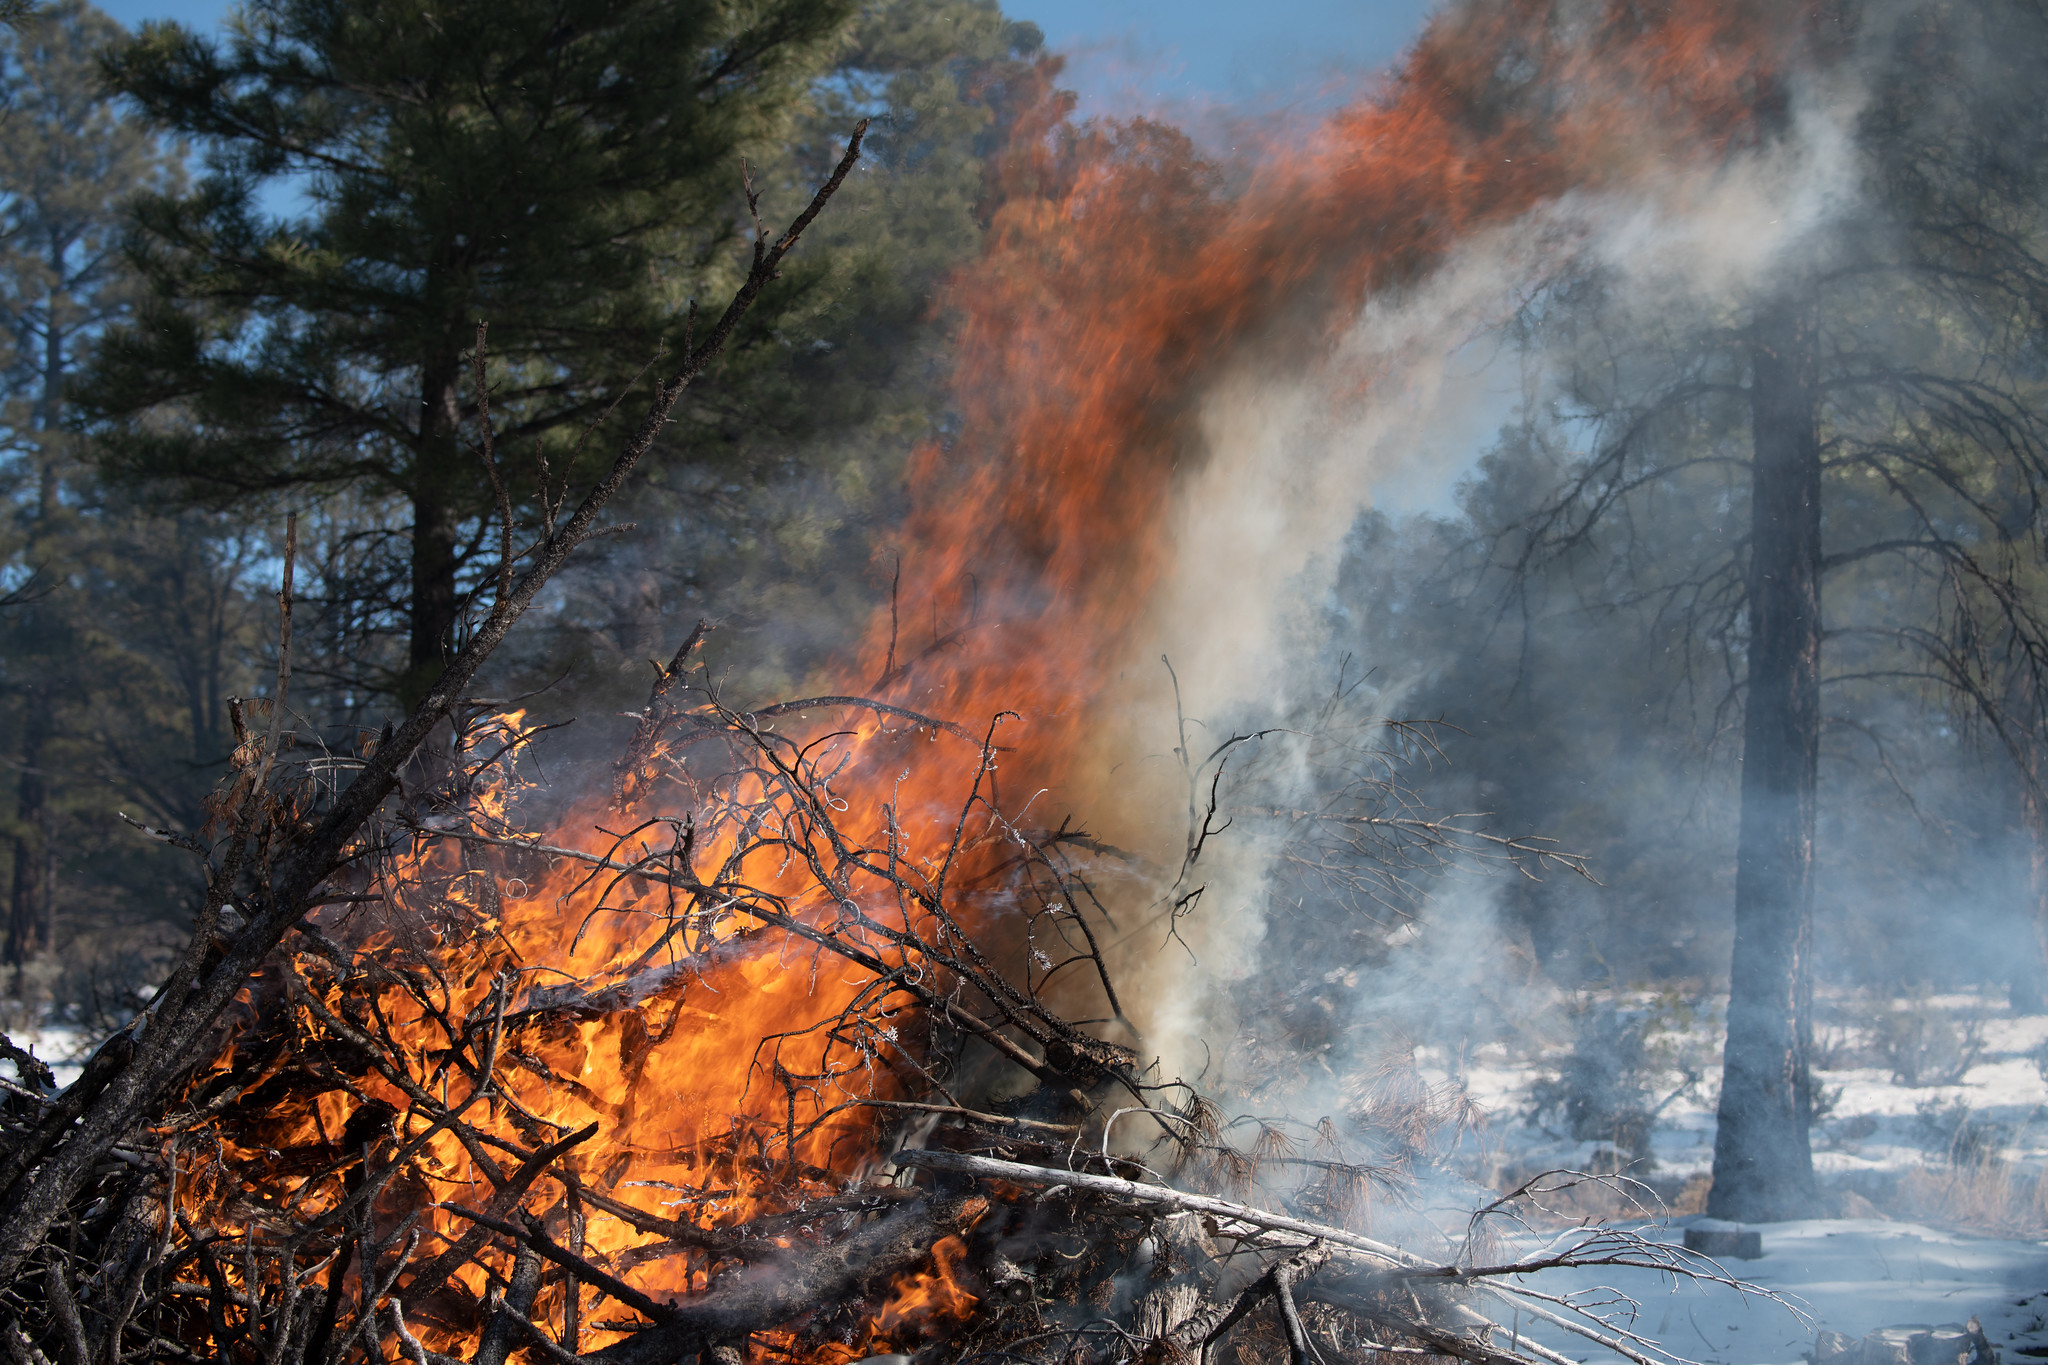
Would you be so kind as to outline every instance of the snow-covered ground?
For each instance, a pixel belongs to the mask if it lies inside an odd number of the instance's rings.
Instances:
[[[2048,1167],[2048,1083],[2028,1054],[2048,1041],[2048,1016],[2002,1017],[1987,1011],[1976,1023],[1982,1034],[1983,1056],[1956,1084],[1915,1087],[1900,1086],[1883,1067],[1866,1066],[1818,1073],[1823,1086],[1839,1088],[1839,1097],[1817,1136],[1815,1160],[1819,1174],[1854,1187],[1857,1178],[1898,1172],[1922,1165],[1930,1158],[1920,1142],[1926,1134],[1921,1111],[1965,1109],[1976,1122],[1996,1128],[2004,1156],[2036,1176]],[[1929,1004],[1963,1014],[1978,1006],[1968,997],[1938,997]]]
[[[1543,1276],[1538,1286],[1548,1292],[1571,1291],[1596,1297],[1601,1286],[1619,1290],[1642,1305],[1633,1328],[1678,1356],[1710,1365],[1788,1365],[1811,1352],[1820,1329],[1859,1337],[1882,1326],[1963,1323],[1974,1314],[2007,1365],[2024,1365],[2029,1357],[2048,1356],[2048,1243],[1995,1238],[1882,1219],[1803,1220],[1764,1226],[1762,1259],[1726,1263],[1733,1274],[1781,1297],[1801,1310],[1721,1286],[1677,1286],[1649,1271],[1557,1272]],[[1586,1343],[1544,1326],[1530,1330],[1525,1319],[1521,1326],[1540,1342],[1584,1359]],[[1661,1240],[1678,1241],[1680,1225],[1650,1231]]]
[[[1544,1290],[1618,1290],[1643,1305],[1634,1328],[1680,1356],[1717,1365],[1759,1365],[1800,1360],[1823,1328],[1858,1337],[1886,1325],[1962,1323],[1975,1314],[2007,1365],[2048,1357],[2048,1086],[2033,1056],[2048,1040],[2048,1016],[2015,1016],[1998,1000],[1960,994],[1894,1002],[1844,998],[1822,1001],[1820,1093],[1830,1109],[1814,1131],[1815,1163],[1825,1196],[1849,1217],[1763,1225],[1763,1258],[1728,1262],[1730,1272],[1799,1305],[1805,1319],[1775,1303],[1719,1287],[1675,1286],[1650,1271],[1567,1272],[1545,1277]],[[1431,1078],[1460,1079],[1489,1121],[1457,1154],[1468,1176],[1492,1186],[1548,1168],[1626,1169],[1647,1179],[1669,1204],[1667,1218],[1642,1229],[1656,1240],[1676,1242],[1699,1215],[1712,1159],[1719,1036],[1716,1009],[1664,1011],[1648,996],[1610,1002],[1654,1020],[1643,1091],[1658,1108],[1643,1153],[1615,1155],[1611,1141],[1571,1138],[1555,1109],[1533,1124],[1528,1117],[1568,1064],[1575,1043],[1488,1044],[1457,1060],[1448,1049],[1420,1056]],[[1965,1046],[1961,1074],[1942,1084],[1902,1085],[1877,1037],[1901,1017],[1945,1016]],[[1586,1345],[1539,1326],[1531,1336],[1581,1359]],[[1598,1207],[1564,1210],[1599,1216]]]
[[[1836,1023],[1821,1028],[1823,1068],[1814,1074],[1827,1111],[1813,1133],[1816,1171],[1827,1189],[1881,1202],[1909,1175],[1944,1171],[1951,1166],[1946,1150],[1965,1121],[1964,1137],[1991,1143],[2016,1182],[2048,1173],[2048,1083],[2031,1054],[2048,1043],[2048,1015],[2017,1016],[1977,996],[1951,995],[1906,1002],[1823,1002],[1822,1017],[1917,1010],[1949,1016],[1958,1031],[1975,1030],[1980,1053],[1959,1078],[1948,1084],[1903,1085],[1872,1052],[1869,1024]],[[1459,1080],[1490,1119],[1474,1150],[1500,1168],[1599,1167],[1610,1141],[1572,1138],[1551,1124],[1525,1122],[1537,1085],[1558,1073],[1572,1043],[1516,1049],[1499,1041],[1474,1049],[1461,1065],[1442,1055],[1433,1058],[1435,1076]],[[1651,1051],[1664,1065],[1649,1070],[1646,1090],[1659,1107],[1650,1133],[1649,1161],[1630,1164],[1631,1173],[1653,1179],[1660,1189],[1675,1189],[1711,1171],[1720,1034],[1717,1011],[1705,1010],[1687,1020],[1684,1030],[1652,1029]]]

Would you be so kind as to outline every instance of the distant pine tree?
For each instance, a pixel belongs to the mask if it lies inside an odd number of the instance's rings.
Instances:
[[[139,292],[119,250],[126,201],[139,191],[176,185],[177,156],[152,133],[124,113],[102,79],[98,55],[124,35],[118,25],[80,0],[10,10],[0,39],[0,373],[0,598],[0,747],[13,800],[0,813],[0,851],[5,853],[5,961],[17,970],[57,945],[60,920],[88,907],[71,874],[90,863],[102,889],[126,876],[160,887],[162,868],[137,865],[135,841],[123,829],[108,857],[107,787],[115,783],[127,808],[165,820],[178,818],[194,773],[217,755],[194,714],[121,629],[135,588],[147,588],[157,604],[145,632],[162,638],[181,681],[202,688],[218,682],[228,651],[233,590],[215,574],[199,527],[169,527],[136,508],[106,517],[70,426],[68,388],[91,342],[125,316]],[[210,646],[184,631],[195,609],[215,628]],[[189,560],[169,568],[158,553],[173,541]],[[16,970],[10,989],[25,995],[26,978]]]

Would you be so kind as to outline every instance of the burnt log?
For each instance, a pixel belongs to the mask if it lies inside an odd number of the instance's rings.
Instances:
[[[986,1206],[981,1199],[969,1198],[915,1203],[890,1214],[836,1242],[794,1250],[788,1256],[749,1265],[715,1284],[706,1294],[667,1306],[664,1321],[583,1358],[611,1365],[667,1365],[762,1329],[787,1325],[816,1308],[836,1304],[871,1286],[881,1286],[921,1264],[940,1240],[955,1233]]]

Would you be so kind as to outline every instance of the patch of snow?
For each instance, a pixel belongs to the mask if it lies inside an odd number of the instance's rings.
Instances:
[[[1825,1328],[1858,1338],[1880,1327],[1911,1323],[1962,1323],[1975,1314],[2008,1365],[2024,1365],[2023,1348],[2048,1353],[2048,1243],[1999,1239],[1880,1219],[1804,1220],[1760,1225],[1764,1254],[1760,1260],[1727,1262],[1730,1275],[1781,1297],[1785,1304],[1717,1285],[1677,1284],[1652,1271],[1607,1269],[1546,1272],[1535,1287],[1592,1301],[1613,1290],[1639,1303],[1632,1328],[1679,1356],[1711,1365],[1791,1365],[1811,1351],[1816,1333]],[[1520,1330],[1543,1344],[1585,1359],[1590,1344],[1523,1317]],[[1677,1243],[1688,1220],[1641,1230],[1654,1240]],[[1801,1309],[1804,1320],[1784,1304]]]
[[[1834,1102],[1813,1132],[1816,1171],[1825,1182],[1863,1190],[1876,1177],[1894,1178],[1944,1161],[1939,1123],[1966,1112],[1971,1122],[1996,1128],[2000,1155],[2029,1177],[2048,1173],[2048,1083],[2031,1054],[2048,1044],[2048,1015],[2014,1016],[1971,995],[1933,996],[1918,1003],[1977,1023],[1983,1051],[1958,1084],[1911,1087],[1899,1084],[1885,1067],[1873,1064],[1815,1071],[1816,1089]],[[1571,1141],[1536,1129],[1525,1121],[1533,1087],[1555,1071],[1568,1050],[1558,1045],[1531,1047],[1518,1056],[1507,1044],[1489,1041],[1461,1060],[1432,1058],[1439,1073],[1457,1078],[1488,1119],[1487,1131],[1465,1149],[1468,1168],[1477,1160],[1503,1170],[1566,1167],[1592,1159],[1601,1143]],[[1663,1102],[1649,1138],[1653,1165],[1639,1173],[1675,1183],[1710,1171],[1716,1121],[1720,1001],[1708,1001],[1709,1008],[1696,1010],[1690,1034],[1663,1034],[1685,1056],[1714,1059],[1691,1089],[1676,1070],[1649,1078],[1651,1091]]]
[[[69,1086],[81,1073],[84,1061],[99,1040],[88,1036],[84,1030],[65,1025],[45,1024],[14,1029],[9,1035],[16,1045],[23,1048],[51,1067],[58,1088]]]

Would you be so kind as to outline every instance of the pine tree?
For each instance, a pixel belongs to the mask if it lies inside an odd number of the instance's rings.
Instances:
[[[9,505],[3,553],[15,602],[0,619],[0,688],[10,702],[13,809],[7,814],[7,962],[17,968],[54,943],[59,826],[67,800],[61,763],[79,706],[115,673],[87,642],[101,614],[81,599],[99,533],[86,518],[75,437],[67,430],[66,387],[84,349],[129,307],[136,293],[118,253],[124,200],[173,173],[175,160],[152,135],[119,112],[101,77],[98,54],[122,36],[118,26],[81,0],[65,0],[25,16],[0,38],[0,103],[7,135],[0,139],[0,315],[8,348],[0,379],[0,424]]]
[[[994,191],[992,161],[1008,145],[1014,118],[1057,67],[1035,25],[1008,21],[993,0],[882,0],[864,6],[841,51],[792,125],[786,156],[759,175],[764,217],[776,222],[795,210],[838,153],[838,133],[860,116],[872,119],[860,174],[848,184],[783,281],[772,326],[753,330],[724,360],[718,383],[692,393],[624,514],[636,528],[597,547],[572,571],[549,633],[528,635],[525,648],[548,653],[527,660],[518,692],[572,674],[582,714],[615,712],[641,704],[643,660],[666,655],[699,616],[722,620],[714,645],[737,696],[788,693],[813,666],[852,647],[892,574],[886,555],[875,574],[875,540],[901,517],[904,465],[915,447],[943,437],[950,404],[949,320],[940,307],[944,281],[979,251]]]
[[[773,146],[844,30],[851,0],[600,0],[569,7],[529,0],[261,0],[236,13],[225,47],[171,24],[153,24],[109,59],[109,75],[161,128],[204,144],[210,171],[190,194],[158,196],[141,207],[133,257],[150,284],[150,305],[103,350],[88,389],[114,470],[175,483],[187,499],[220,503],[277,489],[353,490],[407,505],[406,660],[391,689],[408,698],[436,677],[459,629],[465,590],[494,547],[495,483],[464,437],[476,400],[464,377],[479,320],[490,324],[492,406],[519,516],[539,505],[543,480],[563,478],[579,431],[601,418],[659,349],[679,343],[691,286],[711,285],[746,216],[735,212],[743,152]]]
[[[1692,318],[1662,301],[1634,314],[1596,282],[1546,319],[1557,335],[1576,333],[1566,407],[1600,437],[1555,495],[1524,521],[1519,562],[1586,551],[1595,522],[1634,515],[1660,484],[1702,463],[1742,466],[1748,534],[1729,534],[1708,564],[1659,562],[1630,592],[1697,604],[1693,620],[1743,680],[1742,808],[1736,854],[1731,992],[1709,1213],[1746,1222],[1811,1216],[1818,1198],[1811,1153],[1812,925],[1824,686],[1871,676],[1919,677],[2011,737],[2024,769],[2028,717],[2048,711],[2048,607],[2030,595],[2032,569],[2048,547],[2048,437],[2036,356],[2048,312],[2048,246],[2038,169],[2048,137],[2025,59],[2042,41],[2039,7],[1995,3],[1963,10],[1851,11],[1861,75],[1878,91],[1855,134],[1864,180],[1858,214],[1789,246],[1774,267],[1736,298],[1703,298]],[[1858,620],[1829,588],[1849,574],[1874,574],[1884,565],[1889,615]]]

